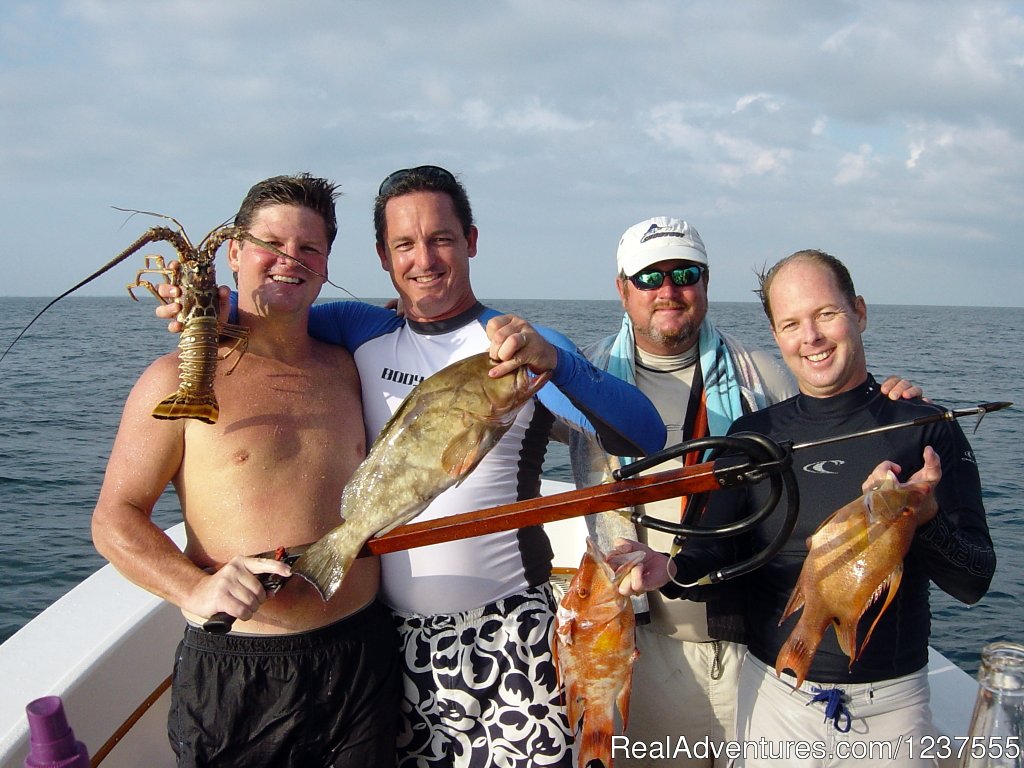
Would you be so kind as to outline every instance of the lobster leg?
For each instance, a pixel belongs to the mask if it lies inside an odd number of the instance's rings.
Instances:
[[[220,333],[221,337],[227,337],[236,339],[235,343],[217,359],[222,361],[227,359],[233,354],[238,353],[238,357],[225,373],[225,375],[231,375],[241,360],[247,350],[248,344],[248,327],[226,323],[221,326]]]
[[[163,255],[150,255],[145,257],[145,268],[137,272],[135,282],[126,286],[129,295],[133,300],[138,301],[137,297],[133,294],[134,289],[141,288],[145,289],[162,303],[170,303],[169,299],[162,297],[155,286],[150,282],[142,279],[143,274],[159,274],[164,276],[166,284],[177,285],[179,281],[180,268],[179,263],[175,262],[173,267],[166,267]]]

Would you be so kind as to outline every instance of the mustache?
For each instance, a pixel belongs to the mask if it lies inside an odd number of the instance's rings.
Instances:
[[[654,303],[651,308],[653,310],[672,309],[687,310],[690,306],[688,303],[671,300],[661,300]]]

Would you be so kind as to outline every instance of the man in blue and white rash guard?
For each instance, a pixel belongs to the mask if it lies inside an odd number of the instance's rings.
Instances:
[[[466,481],[439,496],[418,519],[432,519],[538,496],[543,456],[556,419],[572,428],[595,432],[605,449],[617,455],[639,456],[663,448],[666,430],[653,405],[637,389],[591,366],[565,336],[483,306],[473,295],[468,260],[476,255],[477,233],[466,192],[451,173],[434,165],[392,173],[381,185],[374,212],[378,256],[400,295],[406,317],[358,301],[318,305],[311,314],[310,333],[320,339],[344,345],[353,353],[360,373],[367,438],[372,440],[417,383],[452,362],[486,350],[501,363],[494,370],[495,376],[526,364],[536,373],[552,370],[551,380],[519,414],[512,427]],[[399,766],[569,766],[571,738],[551,659],[550,639],[555,603],[548,582],[553,551],[541,526],[536,526],[382,556],[382,599],[395,613],[401,636],[405,685],[398,749]]]

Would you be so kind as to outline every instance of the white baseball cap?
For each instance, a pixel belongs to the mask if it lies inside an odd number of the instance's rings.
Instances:
[[[683,260],[709,266],[706,249],[697,231],[684,220],[668,217],[655,217],[636,224],[627,229],[620,239],[616,256],[619,272],[630,277],[657,262],[667,260]]]

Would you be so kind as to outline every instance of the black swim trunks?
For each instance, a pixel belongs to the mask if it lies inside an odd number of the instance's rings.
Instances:
[[[354,766],[359,767],[394,765],[400,685],[397,663],[397,639],[390,612],[376,601],[363,610],[332,625],[301,634],[273,636],[215,635],[189,626],[179,646],[175,664],[168,733],[180,766],[306,768]]]

